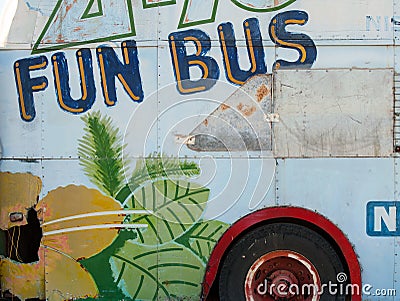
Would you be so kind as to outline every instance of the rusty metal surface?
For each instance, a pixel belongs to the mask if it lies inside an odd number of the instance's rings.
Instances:
[[[271,131],[270,124],[266,119],[271,109],[271,97],[272,93],[271,86],[272,75],[259,75],[251,78],[230,96],[198,126],[189,135],[194,138],[194,142],[187,146],[193,150],[200,151],[265,151],[271,149]]]
[[[325,157],[334,156],[338,157],[369,156],[389,156],[392,152],[392,146],[393,70],[389,69],[366,70],[360,69],[344,69],[342,70],[313,70],[303,71],[299,70],[285,71],[277,71],[275,79],[274,112],[280,114],[280,122],[273,126],[275,147],[274,151],[277,157]]]

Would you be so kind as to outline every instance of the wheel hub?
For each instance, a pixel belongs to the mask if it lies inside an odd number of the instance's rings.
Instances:
[[[294,274],[289,271],[285,270],[278,270],[271,274],[270,279],[271,284],[270,289],[273,296],[280,298],[289,298],[289,299],[295,295],[290,288],[298,284],[298,282]]]
[[[307,258],[300,254],[292,251],[281,250],[268,253],[258,258],[250,268],[246,276],[245,287],[246,300],[253,301],[285,300],[308,301],[317,301],[321,298],[318,294],[321,288],[320,278],[316,269],[313,265]]]

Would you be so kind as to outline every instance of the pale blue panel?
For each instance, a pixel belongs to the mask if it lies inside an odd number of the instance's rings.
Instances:
[[[29,157],[41,157],[42,145],[41,137],[42,125],[41,120],[43,104],[44,100],[42,92],[33,93],[36,113],[35,119],[29,122],[23,121],[20,115],[19,100],[17,86],[14,75],[14,62],[23,58],[29,57],[29,51],[2,51],[0,55],[0,137],[3,157],[14,157],[18,158]],[[31,78],[42,76],[44,72],[42,71],[31,72]]]
[[[275,183],[274,179],[275,159],[223,158],[213,158],[209,156],[204,156],[200,161],[201,174],[197,181],[210,189],[210,195],[205,214],[205,218],[210,219],[215,219],[230,223],[234,223],[240,218],[264,207],[269,207],[274,206],[275,200]]]
[[[279,160],[277,170],[277,196],[279,205],[288,205],[308,208],[325,216],[339,227],[346,235],[354,246],[362,268],[362,278],[364,284],[370,284],[375,289],[393,289],[395,256],[394,251],[394,238],[376,237],[369,237],[366,233],[366,204],[372,200],[394,200],[394,159],[385,158],[366,159],[358,158],[356,159],[297,159]],[[382,300],[375,296],[364,296],[363,300]],[[399,290],[400,286],[395,288]]]

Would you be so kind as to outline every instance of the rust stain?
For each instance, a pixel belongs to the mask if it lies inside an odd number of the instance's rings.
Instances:
[[[76,32],[80,31],[83,29],[80,27],[76,27],[76,29],[75,27],[73,31]]]
[[[73,4],[76,4],[77,2],[77,0],[75,0],[72,2],[74,3],[66,6],[66,11],[64,12],[68,13],[68,11],[72,8]]]
[[[248,117],[252,115],[256,110],[255,106],[252,106],[244,105],[241,103],[239,103],[237,107],[238,110],[244,115]]]
[[[224,111],[230,108],[230,106],[226,104],[223,103],[223,105],[222,103],[220,107],[222,111]]]
[[[64,43],[65,41],[63,38],[62,34],[58,34],[57,39],[56,38],[57,43]]]
[[[207,126],[208,126],[208,119],[205,119],[203,122],[204,125]]]
[[[68,13],[72,6],[72,4],[68,5],[66,7],[66,13]]]
[[[257,7],[253,4],[248,2],[246,3],[248,7],[249,6],[254,8]]]
[[[264,84],[263,84],[257,89],[256,98],[257,96],[257,101],[260,102],[261,102],[262,99],[267,96],[270,95],[270,91],[271,92],[269,88]]]

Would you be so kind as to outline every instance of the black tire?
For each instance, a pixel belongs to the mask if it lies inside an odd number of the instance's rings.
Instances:
[[[246,300],[245,293],[245,279],[250,268],[257,259],[270,252],[280,250],[284,250],[293,251],[302,255],[308,259],[314,266],[318,272],[322,284],[334,283],[338,285],[338,293],[335,295],[330,294],[327,288],[323,290],[320,300],[325,301],[346,301],[345,290],[340,295],[340,285],[345,288],[347,281],[341,283],[337,282],[337,275],[340,273],[348,274],[346,266],[342,263],[340,257],[328,241],[318,233],[304,226],[288,223],[275,223],[261,226],[244,235],[229,251],[222,265],[219,278],[219,291],[220,301],[235,301]]]

